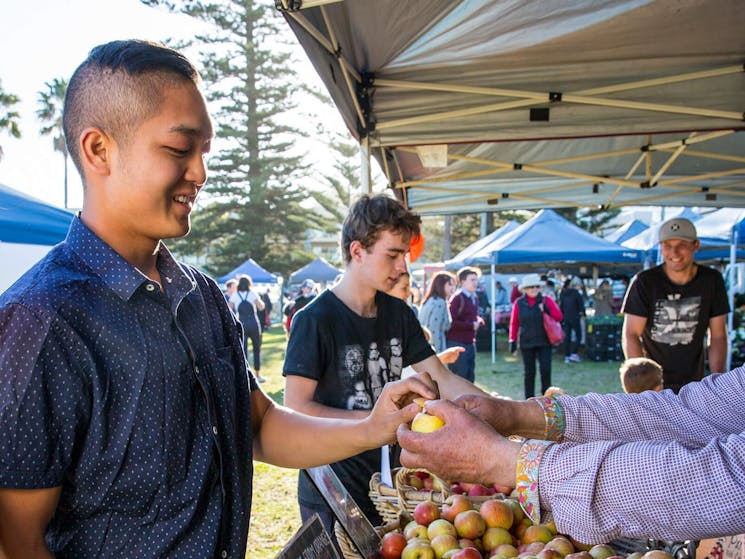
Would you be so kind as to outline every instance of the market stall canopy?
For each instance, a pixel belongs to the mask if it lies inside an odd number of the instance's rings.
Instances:
[[[448,270],[456,270],[465,266],[470,266],[485,263],[474,260],[474,255],[487,251],[489,246],[496,242],[501,237],[520,226],[515,220],[510,220],[506,224],[471,244],[461,251],[453,258],[445,262],[445,268]]]
[[[64,240],[70,224],[74,216],[70,212],[35,199],[0,183],[0,263],[0,292],[4,291],[41,258],[56,244]]]
[[[251,277],[253,283],[277,283],[277,278],[258,264],[251,258],[247,259],[247,260],[227,274],[217,279],[218,283],[223,283],[232,278],[245,274]]]
[[[615,243],[620,244],[624,241],[637,235],[648,229],[648,225],[637,219],[633,219],[633,220],[623,225],[608,235],[604,237],[607,240]]]
[[[745,244],[745,209],[723,208],[702,216],[696,223],[697,235],[702,241],[713,242],[728,243],[732,242],[732,235],[733,231],[737,231],[737,244]]]
[[[676,0],[559,0],[552,2],[513,2],[489,0],[278,0],[290,25],[330,93],[353,136],[367,143],[399,197],[422,215],[553,207],[589,208],[640,205],[745,207],[745,32],[745,2],[726,0],[681,3]]]
[[[335,280],[343,271],[328,263],[324,258],[320,257],[309,263],[292,273],[290,277],[290,283],[299,283],[306,279],[310,279],[317,282],[331,282]]]
[[[711,226],[706,226],[710,233],[705,236],[699,232],[699,226],[702,216],[689,208],[685,208],[677,214],[665,218],[663,222],[676,217],[684,217],[693,222],[696,227],[701,246],[695,257],[697,261],[710,263],[726,259],[730,257],[729,244],[729,233],[722,236],[715,236],[711,231]],[[650,262],[658,261],[659,231],[662,222],[651,226],[646,230],[637,235],[622,242],[622,246],[643,252],[645,259]],[[734,224],[734,220],[728,223],[730,230]],[[745,252],[738,251],[740,256],[745,255]]]
[[[552,210],[541,210],[535,216],[512,231],[503,236],[491,245],[473,256],[474,260],[485,263],[493,263],[499,269],[522,270],[527,271],[537,266],[544,268],[553,267],[565,270],[575,269],[580,265],[590,266],[594,265],[611,264],[626,265],[635,272],[642,268],[642,255],[640,251],[629,249],[595,236],[565,219]]]
[[[64,240],[73,217],[72,213],[57,207],[32,198],[20,192],[0,183],[0,242],[52,246]]]

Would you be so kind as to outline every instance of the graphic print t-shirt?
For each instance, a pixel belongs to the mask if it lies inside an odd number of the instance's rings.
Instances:
[[[658,362],[663,368],[665,386],[678,386],[694,380],[699,380],[703,377],[705,350],[704,344],[710,318],[729,313],[729,307],[725,285],[720,272],[699,264],[696,275],[688,284],[678,285],[671,282],[660,265],[636,275],[631,282],[621,312],[648,318],[642,337],[643,346],[648,357]]]
[[[376,295],[377,318],[365,318],[358,315],[341,302],[332,292],[327,290],[320,294],[307,306],[294,316],[282,375],[297,375],[318,381],[313,400],[327,406],[342,409],[371,409],[386,382],[400,380],[403,368],[434,355],[413,312],[405,302],[381,292]],[[369,516],[378,516],[367,494],[371,475],[380,469],[380,449],[374,449],[333,465],[334,469],[355,500]],[[300,502],[309,506],[322,504],[323,500],[301,475],[299,489]]]

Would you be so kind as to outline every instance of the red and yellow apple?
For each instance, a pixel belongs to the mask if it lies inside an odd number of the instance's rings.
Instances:
[[[430,523],[440,518],[440,508],[432,501],[422,501],[415,506],[413,513],[413,519],[419,524],[425,526],[429,526]]]
[[[382,537],[380,554],[383,559],[400,559],[403,550],[407,544],[406,538],[400,532],[388,532]]]

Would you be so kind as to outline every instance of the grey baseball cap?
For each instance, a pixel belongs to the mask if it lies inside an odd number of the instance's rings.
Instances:
[[[692,222],[685,218],[675,218],[667,221],[662,224],[659,230],[659,242],[661,242],[672,239],[679,239],[689,241],[697,241],[697,234],[696,229]]]

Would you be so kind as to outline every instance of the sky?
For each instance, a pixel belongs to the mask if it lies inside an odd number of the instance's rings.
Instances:
[[[39,130],[42,125],[35,113],[38,107],[38,92],[45,89],[45,83],[57,78],[68,79],[94,46],[113,40],[135,38],[162,42],[169,38],[187,38],[204,29],[206,25],[187,16],[147,7],[137,0],[0,0],[0,81],[5,92],[16,94],[22,101],[13,107],[21,114],[21,140],[15,139],[4,133],[0,133],[4,156],[0,163],[0,183],[57,206],[64,206],[64,176],[62,155],[52,149],[52,136],[41,136]],[[79,209],[82,204],[82,187],[76,170],[70,161],[68,175],[68,206]],[[299,46],[299,56],[306,57]],[[314,73],[310,78],[320,81]],[[339,116],[339,130],[343,129]]]

